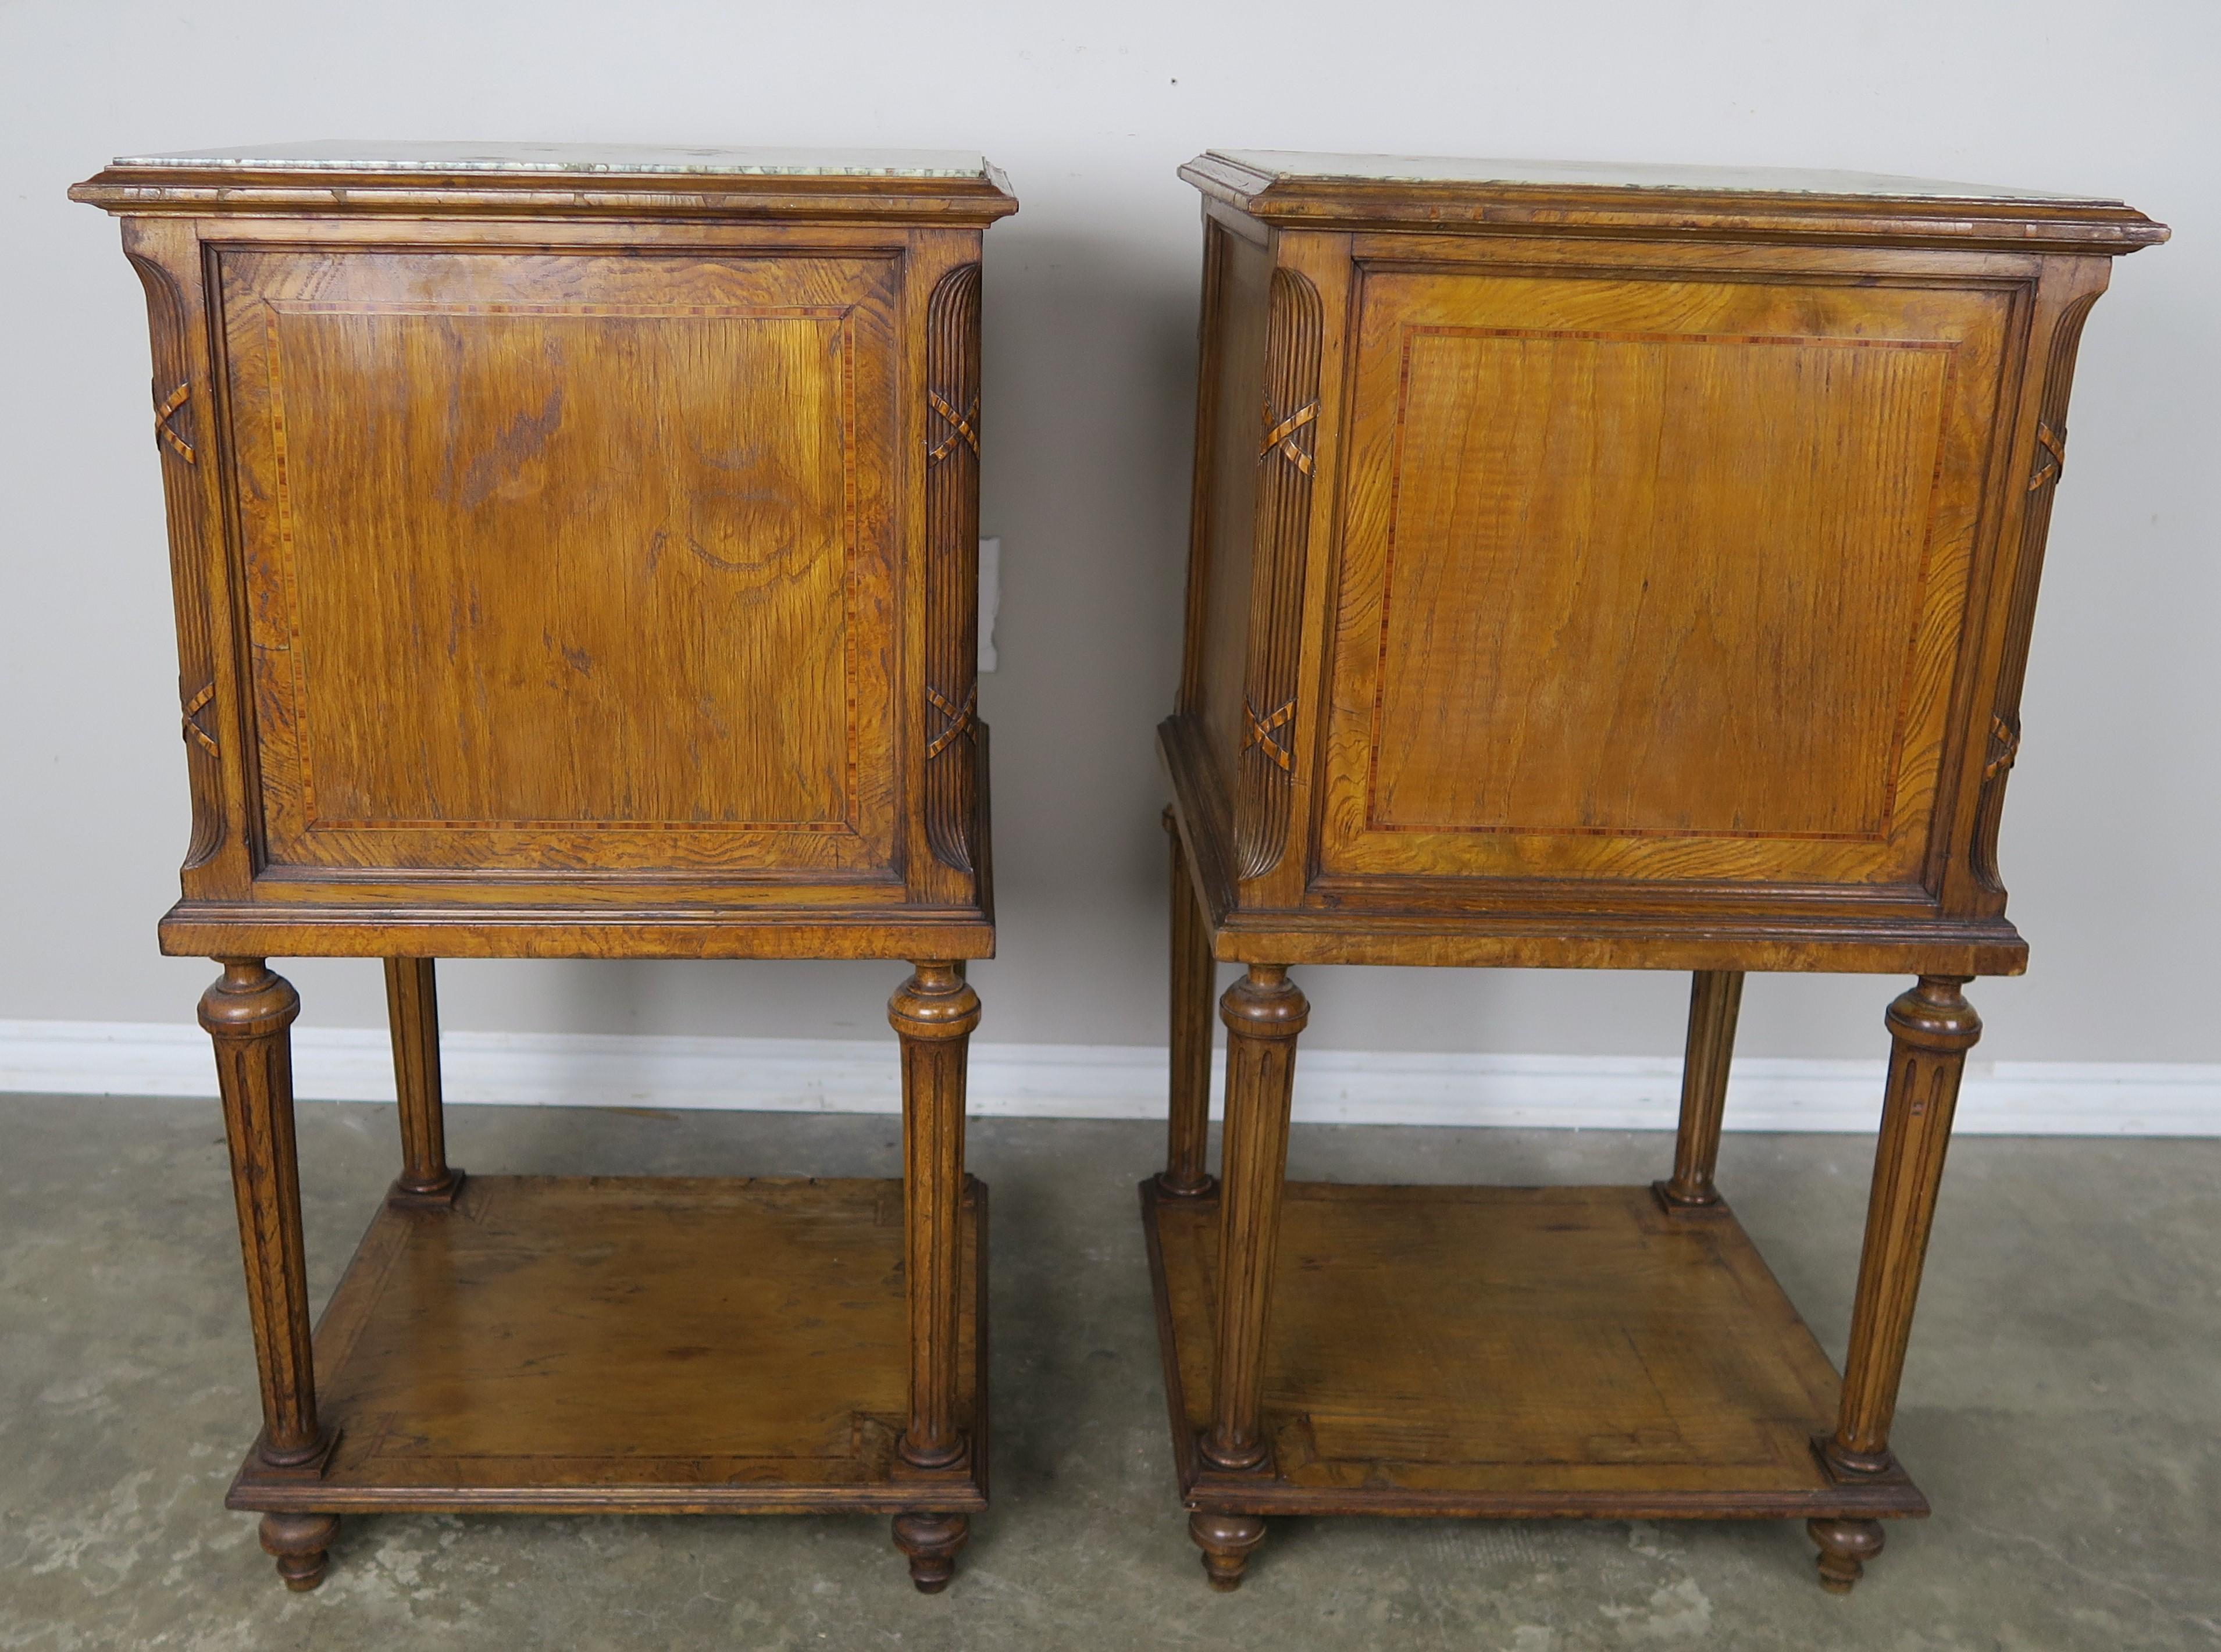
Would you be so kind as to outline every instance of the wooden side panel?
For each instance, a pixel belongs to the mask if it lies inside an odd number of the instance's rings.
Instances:
[[[1198,678],[1200,702],[1187,710],[1199,718],[1225,797],[1234,793],[1246,727],[1242,714],[1251,610],[1253,556],[1266,339],[1272,271],[1270,255],[1262,247],[1222,229],[1214,229],[1222,247],[1216,312],[1209,330],[1216,342],[1215,357],[1205,364],[1213,379],[1207,514],[1200,523],[1207,542]]]
[[[248,581],[255,704],[262,724],[264,826],[272,863],[308,867],[865,871],[893,861],[892,591],[897,531],[888,448],[897,391],[893,258],[275,250],[233,252],[222,261],[232,427]]]
[[[2011,291],[1993,288],[1595,277],[1373,267],[1363,279],[1322,863],[1328,873],[1911,885],[1923,879],[1961,657],[1992,429],[2008,346]]]

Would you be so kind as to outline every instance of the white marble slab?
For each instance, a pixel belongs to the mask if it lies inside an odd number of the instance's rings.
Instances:
[[[1787,168],[1730,167],[1308,153],[1304,152],[1213,149],[1208,154],[1281,181],[1373,181],[1398,183],[1628,187],[1721,193],[1739,191],[1839,197],[2051,202],[2087,198],[2038,191],[1856,172]]]
[[[967,151],[750,147],[703,147],[546,143],[325,141],[194,150],[166,154],[118,157],[117,167],[370,172],[664,174],[689,173],[729,176],[824,176],[935,178],[988,178],[991,170],[982,156]]]

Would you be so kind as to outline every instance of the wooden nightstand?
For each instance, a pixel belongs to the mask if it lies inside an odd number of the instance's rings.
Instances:
[[[979,1013],[962,961],[992,954],[985,732],[973,715],[981,231],[1017,203],[975,154],[328,144],[118,161],[72,194],[116,213],[149,301],[194,825],[179,902],[161,923],[163,949],[223,961],[200,1011],[217,1052],[260,1369],[265,1427],[232,1488],[291,1587],[315,1587],[339,1515],[380,1511],[886,1511],[920,1588],[942,1587],[986,1491],[985,1192],[963,1172],[966,1043]],[[443,1156],[433,957],[900,958],[916,967],[890,1005],[902,1050],[906,1173],[895,1182],[466,1178]],[[312,1338],[303,1263],[287,1042],[298,998],[263,960],[291,954],[386,959],[405,1166]]]
[[[1184,683],[1161,740],[1174,792],[1172,1112],[1168,1168],[1142,1188],[1182,1492],[1212,1582],[1232,1588],[1273,1513],[1806,1517],[1829,1587],[1847,1589],[1881,1543],[1880,1517],[1926,1512],[1887,1439],[1961,1068],[1980,1025],[1961,986],[2024,967],[1994,852],[2078,335],[2117,256],[2167,235],[2120,203],[1878,178],[1211,152],[1182,171],[1204,196],[1204,340]],[[1293,1058],[1309,1011],[1288,967],[1334,963],[1650,968],[1694,972],[1680,1132],[1672,1177],[1651,1188],[1283,1187]],[[1831,1367],[1712,1186],[1743,971],[1893,971],[1919,977],[1887,1012],[1893,1049],[1845,1374]],[[1248,966],[1219,1005],[1229,1037],[1222,1186],[1204,1164],[1214,960]]]

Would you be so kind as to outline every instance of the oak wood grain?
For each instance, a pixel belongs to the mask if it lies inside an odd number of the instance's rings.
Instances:
[[[116,212],[148,292],[157,367],[155,439],[167,470],[196,827],[165,947],[215,956],[331,953],[416,955],[984,956],[992,950],[975,719],[939,810],[972,839],[964,867],[946,867],[927,843],[926,751],[946,726],[926,697],[929,655],[962,655],[977,577],[962,547],[933,561],[926,524],[929,293],[979,258],[981,225],[1015,206],[996,178],[758,178],[706,207],[701,175],[598,177],[636,202],[626,220],[557,190],[556,175],[384,172],[356,198],[339,172],[210,165],[119,172],[78,193]],[[942,490],[960,517],[977,491],[969,468]]]

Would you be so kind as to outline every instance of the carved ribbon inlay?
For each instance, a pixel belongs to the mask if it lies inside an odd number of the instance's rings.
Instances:
[[[2036,463],[2027,486],[2029,491],[2033,492],[2049,482],[2055,482],[2063,473],[2064,454],[2064,428],[2056,433],[2047,422],[2039,420],[2036,434],[2037,447]]]
[[[190,383],[182,383],[155,404],[155,429],[159,440],[166,443],[187,464],[197,463],[195,451],[172,422],[173,417],[187,403],[191,391]]]
[[[2001,716],[1993,716],[1989,754],[1983,771],[1985,782],[1993,780],[2012,767],[2016,760],[2020,743],[2019,729]]]
[[[1239,754],[1234,836],[1236,877],[1260,878],[1279,864],[1286,846],[1293,781],[1302,591],[1304,581],[1320,404],[1323,308],[1317,289],[1302,272],[1285,267],[1273,270],[1269,291],[1258,483],[1254,509],[1249,626],[1244,673],[1244,733]]]
[[[967,410],[960,415],[935,390],[928,389],[929,407],[949,427],[948,433],[936,444],[928,449],[928,465],[936,464],[948,454],[960,441],[969,447],[976,456],[979,448],[975,422],[979,410],[979,397],[975,393]]]
[[[1269,397],[1263,406],[1266,433],[1258,457],[1261,465],[1276,448],[1307,478],[1311,474],[1312,454],[1298,445],[1294,438],[1317,418],[1319,404],[1315,399],[1294,412],[1277,420]]]
[[[1279,732],[1292,720],[1295,708],[1292,700],[1283,704],[1267,717],[1261,717],[1254,704],[1245,700],[1244,708],[1247,727],[1244,741],[1244,750],[1253,746],[1259,748],[1284,772],[1292,770],[1292,755]]]
[[[976,716],[977,690],[976,684],[961,705],[953,704],[929,685],[925,691],[929,704],[946,720],[942,730],[929,742],[927,750],[928,760],[936,757],[954,742],[972,733]]]
[[[182,723],[185,735],[212,755],[219,754],[217,742],[200,721],[200,713],[213,703],[216,692],[213,681],[206,684],[185,704],[182,709]]]

